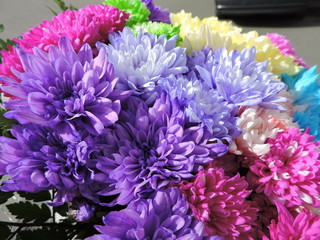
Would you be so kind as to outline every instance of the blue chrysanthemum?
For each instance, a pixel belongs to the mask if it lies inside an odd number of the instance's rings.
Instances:
[[[168,10],[166,9],[163,10],[158,6],[154,4],[154,0],[140,0],[145,3],[150,12],[149,19],[150,21],[157,22],[170,23],[170,14]]]
[[[157,96],[156,87],[159,80],[172,74],[174,75],[184,73],[188,70],[186,66],[186,58],[185,49],[180,47],[176,47],[177,36],[172,37],[168,41],[165,35],[157,36],[152,34],[139,32],[138,36],[134,35],[129,28],[125,28],[120,34],[111,34],[109,37],[110,45],[104,45],[100,44],[100,48],[105,48],[108,53],[109,61],[114,65],[115,73],[120,78],[117,88],[124,90],[133,90],[135,95],[140,96],[145,99],[148,105],[153,103]]]
[[[237,120],[236,115],[238,111],[238,107],[225,101],[223,97],[221,97],[215,89],[211,89],[205,84],[196,78],[195,74],[191,73],[187,76],[180,76],[176,77],[172,76],[159,82],[159,84],[169,95],[172,99],[176,99],[188,118],[190,122],[199,123],[203,123],[212,134],[212,139],[227,140],[229,143],[234,138],[240,135],[241,131],[236,124]]]
[[[97,159],[102,153],[96,146],[94,139],[85,132],[75,137],[79,140],[72,142],[66,141],[59,136],[56,132],[48,128],[33,124],[13,126],[11,133],[16,139],[0,137],[0,175],[7,175],[11,178],[2,185],[0,190],[7,191],[16,191],[37,192],[45,190],[56,189],[57,191],[54,202],[57,205],[72,201],[76,197],[88,199],[96,203],[100,202],[97,192],[105,188],[107,176],[96,168]]]
[[[9,85],[1,87],[4,91],[21,99],[19,100],[10,100],[5,103],[6,108],[11,109],[5,116],[9,118],[14,118],[22,124],[31,123],[29,122],[45,125],[56,126],[56,129],[61,131],[61,134],[70,135],[75,131],[76,127],[87,129],[92,134],[100,134],[106,126],[109,126],[118,120],[118,115],[120,111],[120,99],[129,93],[114,91],[114,87],[118,80],[114,76],[114,72],[112,64],[108,62],[106,50],[101,48],[97,57],[93,59],[92,51],[89,45],[84,45],[77,54],[66,37],[62,37],[58,47],[52,46],[47,53],[37,48],[34,48],[34,54],[29,53],[21,49],[18,49],[19,56],[24,68],[25,73],[16,73],[22,81],[19,83],[4,77],[0,78]]]
[[[301,71],[295,76],[290,76],[286,74],[282,75],[284,81],[288,86],[288,90],[292,93],[293,99],[293,104],[295,109],[297,109],[293,116],[295,121],[299,124],[300,127],[305,129],[310,128],[310,134],[314,135],[316,140],[320,140],[320,83],[319,85],[320,74],[317,74],[317,70],[316,66],[309,69],[306,68]]]
[[[193,218],[192,213],[186,200],[181,194],[177,188],[172,188],[154,193],[149,199],[131,202],[127,208],[118,212],[112,212],[103,218],[104,226],[95,226],[97,230],[102,234],[96,235],[86,239],[87,240],[125,240],[147,239],[198,240],[203,239],[204,229],[203,223]]]
[[[170,182],[179,182],[184,179],[191,179],[203,166],[214,158],[225,154],[229,150],[227,146],[219,142],[209,142],[211,135],[207,128],[201,124],[188,124],[184,112],[180,110],[180,105],[174,101],[172,103],[167,95],[164,92],[159,99],[157,99],[153,107],[148,108],[144,102],[138,98],[131,97],[128,101],[122,112],[121,117],[118,122],[114,125],[114,130],[104,135],[109,139],[104,142],[114,143],[114,147],[107,150],[111,154],[102,159],[97,165],[98,168],[108,174],[110,178],[114,183],[99,194],[106,195],[120,194],[115,202],[122,205],[129,203],[134,198],[146,197],[151,193],[167,187]]]
[[[225,47],[220,48],[213,52],[207,46],[201,51],[195,51],[193,56],[188,56],[188,65],[192,70],[196,72],[200,79],[206,83],[209,88],[216,89],[218,92],[225,100],[238,106],[251,106],[258,105],[267,108],[283,110],[283,107],[279,103],[285,101],[285,98],[276,95],[285,88],[285,84],[278,81],[270,80],[272,73],[267,72],[268,63],[255,61],[256,55],[256,51],[254,47],[250,49],[245,49],[241,52],[234,50],[229,53]]]

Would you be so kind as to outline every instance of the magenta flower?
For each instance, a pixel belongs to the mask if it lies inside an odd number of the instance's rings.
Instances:
[[[256,215],[257,209],[251,206],[251,202],[245,199],[247,198],[251,191],[247,190],[248,184],[239,174],[231,178],[225,176],[223,169],[211,168],[205,171],[200,171],[192,182],[187,182],[185,181],[180,184],[180,189],[185,195],[196,219],[203,221],[205,224],[205,231],[210,236],[218,235],[227,239],[252,239],[251,237],[253,230],[252,225],[255,225]]]
[[[263,193],[268,196],[271,200],[275,200],[284,203],[286,207],[298,206],[308,204],[318,208],[320,204],[319,198],[320,194],[320,163],[319,148],[320,142],[314,142],[314,136],[304,133],[299,133],[299,129],[295,128],[290,128],[281,133],[278,133],[275,139],[268,139],[267,141],[270,145],[270,152],[260,157],[254,157],[250,158],[250,170],[247,176],[247,179],[252,187],[259,193]]]
[[[269,227],[270,231],[270,239],[273,240],[316,240],[320,239],[320,217],[317,215],[310,212],[309,210],[305,209],[294,218],[286,208],[282,205],[276,202],[277,207],[278,211],[278,223],[274,219]],[[263,240],[267,240],[266,236]]]
[[[280,52],[285,56],[291,56],[293,57],[295,62],[297,62],[301,65],[305,67],[307,67],[303,59],[299,58],[298,57],[293,46],[289,40],[284,36],[280,34],[276,33],[267,33],[266,36],[269,37],[272,44],[279,48]]]

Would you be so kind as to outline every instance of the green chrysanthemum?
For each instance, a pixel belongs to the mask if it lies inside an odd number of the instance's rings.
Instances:
[[[138,0],[105,0],[103,3],[117,8],[130,14],[130,16],[129,20],[126,25],[128,26],[132,26],[138,23],[140,23],[144,21],[148,21],[149,16],[150,12],[146,6],[142,1]]]
[[[157,35],[158,37],[163,34],[164,34],[168,37],[166,38],[169,39],[175,35],[179,35],[180,33],[180,26],[175,26],[172,24],[168,24],[160,22],[142,22],[144,23],[140,23],[132,27],[132,30],[135,34],[138,33],[141,28],[143,32],[147,32],[151,34]],[[179,36],[177,40],[177,44],[179,42],[182,42],[182,38]]]

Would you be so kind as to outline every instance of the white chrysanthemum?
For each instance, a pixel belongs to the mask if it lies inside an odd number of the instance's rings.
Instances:
[[[239,137],[235,138],[230,149],[231,152],[238,155],[253,156],[260,156],[269,152],[270,151],[270,147],[268,143],[266,143],[267,138],[275,138],[277,133],[282,131],[287,128],[297,127],[297,124],[293,123],[292,117],[285,111],[274,110],[257,107],[252,107],[248,108],[242,108],[239,113],[238,125],[242,131],[242,133]]]

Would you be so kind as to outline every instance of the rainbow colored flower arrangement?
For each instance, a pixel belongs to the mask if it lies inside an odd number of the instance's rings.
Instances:
[[[58,239],[112,240],[139,239],[213,239],[217,240],[270,239],[313,240],[320,239],[320,141],[320,85],[316,67],[309,68],[295,54],[293,47],[285,37],[277,34],[259,36],[256,32],[242,33],[241,29],[214,17],[201,20],[184,11],[173,15],[153,4],[153,0],[108,0],[102,4],[77,10],[68,10],[41,24],[14,40],[18,45],[1,52],[3,58],[0,67],[0,77],[5,121],[10,123],[10,132],[0,138],[0,174],[8,178],[1,183],[1,196],[16,191],[34,203],[23,203],[31,208],[39,208],[32,194],[49,193],[48,197],[39,199],[47,204],[41,204],[43,225],[37,217],[25,217],[15,214],[20,221],[21,239],[25,239],[38,231],[50,232]],[[11,213],[18,212],[13,208],[15,203],[8,206]],[[24,229],[32,226],[36,229]]]

